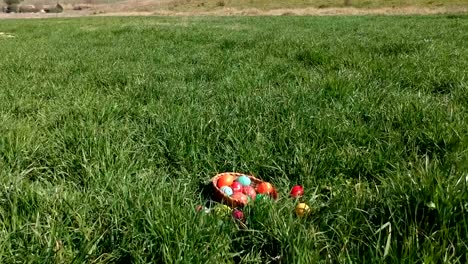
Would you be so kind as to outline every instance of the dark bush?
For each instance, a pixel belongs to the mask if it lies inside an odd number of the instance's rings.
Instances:
[[[23,1],[24,0],[3,0],[5,4],[9,5],[7,6],[16,5]]]

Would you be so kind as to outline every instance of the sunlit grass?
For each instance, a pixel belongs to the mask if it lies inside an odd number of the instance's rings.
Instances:
[[[468,158],[467,16],[416,17],[321,17],[127,18],[96,18],[17,21],[1,21],[0,31],[16,37],[0,39],[0,263],[94,262],[145,263],[157,262],[178,263],[272,262],[293,263],[372,263],[385,261],[397,263],[467,263]],[[223,170],[250,173],[273,183],[281,191],[278,202],[264,201],[246,209],[248,229],[240,229],[233,220],[222,220],[214,214],[197,214],[194,207],[206,201],[204,183]],[[293,184],[302,184],[306,190],[305,200],[314,211],[309,217],[300,220],[293,215],[295,202],[286,196]]]

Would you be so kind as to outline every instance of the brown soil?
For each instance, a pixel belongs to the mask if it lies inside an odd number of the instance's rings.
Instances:
[[[439,14],[468,13],[468,6],[464,7],[437,7],[433,8],[415,7],[381,8],[372,9],[362,8],[311,8],[289,9],[275,9],[271,10],[249,9],[221,8],[209,11],[196,11],[198,10],[186,11],[158,10],[154,11],[132,11],[129,6],[121,5],[115,5],[111,6],[103,5],[96,5],[89,9],[77,11],[70,8],[62,13],[55,14],[33,13],[10,14],[0,13],[0,19],[51,18],[75,17],[90,16],[150,16],[154,15],[159,16],[276,16],[287,15],[310,16],[356,15],[418,15]]]
[[[225,16],[249,15],[254,16],[276,16],[287,15],[310,16],[356,15],[405,15],[413,14],[417,15],[432,14],[461,13],[468,13],[468,7],[446,8],[421,8],[415,7],[393,8],[379,8],[375,9],[353,8],[312,8],[290,9],[275,9],[271,10],[249,9],[240,9],[226,8],[210,11],[201,12],[193,11],[185,12],[163,11],[157,11],[152,14],[159,15],[176,15],[180,16],[187,15],[202,15]]]
[[[0,13],[0,19],[30,19],[39,18],[37,19],[44,18],[51,18],[70,17],[77,17],[88,16],[93,14],[93,12],[88,10],[86,11],[80,11],[66,10],[62,13],[7,13]]]

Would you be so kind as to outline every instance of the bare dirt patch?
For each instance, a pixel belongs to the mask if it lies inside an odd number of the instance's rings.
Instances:
[[[93,11],[88,10],[84,11],[65,10],[63,13],[0,13],[0,19],[31,19],[52,18],[77,17],[88,16],[93,14]]]
[[[437,14],[460,13],[468,13],[468,7],[445,8],[447,7],[433,8],[407,7],[395,8],[377,8],[373,9],[361,8],[354,8],[350,7],[348,8],[298,8],[282,9],[264,10],[252,8],[250,9],[244,9],[226,8],[209,11],[193,11],[179,12],[166,10],[156,11],[152,13],[155,15],[173,15],[180,16],[189,15],[187,16],[196,15],[219,16],[237,16],[241,15],[252,16],[278,16],[285,15],[308,16],[323,16],[346,15],[420,15]]]
[[[127,4],[104,5],[96,5],[89,9],[83,10],[78,10],[66,9],[63,13],[53,14],[31,13],[18,13],[12,14],[0,13],[0,19],[21,19],[44,18],[60,18],[90,16],[281,16],[285,15],[302,16],[325,16],[348,15],[422,15],[439,14],[468,13],[468,6],[464,7],[405,7],[365,8],[344,7],[330,8],[287,8],[267,10],[252,8],[245,8],[241,9],[233,8],[220,8],[212,10],[201,10],[179,11],[165,9],[161,8],[159,9],[153,6],[139,6],[137,10]]]

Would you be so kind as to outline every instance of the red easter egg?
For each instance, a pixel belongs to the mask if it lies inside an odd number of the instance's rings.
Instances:
[[[298,185],[294,185],[296,186],[292,186],[294,187],[292,188],[290,193],[291,197],[296,198],[302,196],[304,194],[304,190],[302,186]]]
[[[227,174],[220,177],[217,182],[217,186],[220,188],[224,186],[231,186],[235,179],[234,176]]]
[[[231,188],[235,194],[235,192],[241,192],[242,190],[242,186],[243,188],[242,184],[241,184],[238,182],[233,182],[231,186]]]
[[[257,192],[263,194],[271,194],[274,190],[273,186],[269,183],[267,182],[263,182],[257,185]]]
[[[245,186],[242,188],[242,192],[246,195],[253,199],[255,199],[256,195],[256,193],[255,189],[251,186]]]
[[[244,219],[244,215],[242,211],[237,209],[234,209],[232,213],[232,214],[235,219],[242,220]]]
[[[240,192],[238,192],[234,193],[231,197],[232,199],[237,201],[245,205],[246,204],[248,203],[248,198],[244,193]]]

